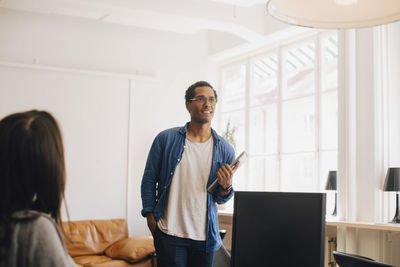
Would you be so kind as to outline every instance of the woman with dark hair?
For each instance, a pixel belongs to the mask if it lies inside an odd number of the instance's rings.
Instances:
[[[58,226],[61,226],[61,204],[64,199],[65,179],[65,169],[64,152],[61,133],[56,120],[49,112],[33,110],[26,112],[12,114],[0,120],[0,266],[9,267],[41,266],[39,267],[55,266],[59,267],[76,265],[68,254]]]

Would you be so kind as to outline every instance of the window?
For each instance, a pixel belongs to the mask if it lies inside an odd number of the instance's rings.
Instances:
[[[338,49],[336,32],[324,32],[307,39],[276,48],[263,54],[256,55],[221,69],[220,125],[223,133],[228,123],[233,127],[236,154],[246,149],[250,161],[235,174],[233,183],[236,190],[259,191],[278,191],[319,192],[324,191],[328,170],[337,170],[337,97],[338,75],[337,67]],[[328,210],[332,208],[334,195],[328,192]]]

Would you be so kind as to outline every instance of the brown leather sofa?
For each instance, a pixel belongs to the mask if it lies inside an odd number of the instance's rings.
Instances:
[[[127,224],[125,219],[112,219],[108,220],[89,220],[64,222],[63,227],[66,234],[65,241],[69,253],[78,266],[93,267],[156,267],[155,251],[152,237],[128,237],[128,231]]]

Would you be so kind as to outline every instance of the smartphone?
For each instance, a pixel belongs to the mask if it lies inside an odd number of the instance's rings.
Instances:
[[[247,160],[247,155],[244,150],[232,163],[230,166],[232,169],[236,171],[236,169],[244,164]],[[218,187],[218,179],[213,180],[215,181],[206,189],[212,194],[216,194],[216,191]],[[239,166],[238,164],[239,162]]]
[[[247,155],[245,151],[243,151],[233,162],[230,166],[233,170],[235,170],[238,163],[240,163],[240,165],[239,166],[246,162],[247,160]]]

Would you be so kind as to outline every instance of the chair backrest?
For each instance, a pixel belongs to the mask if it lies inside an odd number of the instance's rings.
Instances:
[[[334,251],[333,252],[333,253],[335,260],[340,267],[394,267],[394,266],[381,263],[377,262],[372,259],[365,257],[357,255],[342,252]]]
[[[219,250],[216,251],[214,255],[213,264],[214,267],[229,267],[231,266],[230,261],[231,263],[231,256],[229,252],[223,244],[222,244]]]

